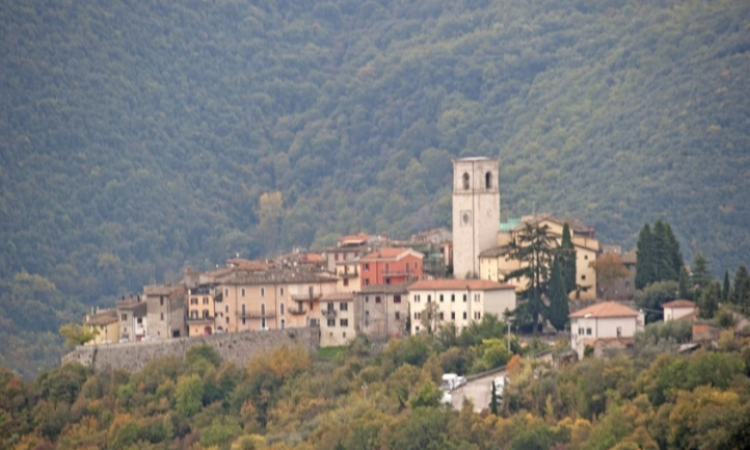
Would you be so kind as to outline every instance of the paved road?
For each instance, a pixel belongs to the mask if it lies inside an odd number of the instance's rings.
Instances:
[[[491,397],[491,383],[494,378],[500,376],[505,376],[506,371],[498,372],[470,381],[465,385],[451,392],[452,398],[452,404],[454,408],[459,410],[462,408],[465,397],[473,402],[474,412],[480,412],[484,409],[489,409]]]

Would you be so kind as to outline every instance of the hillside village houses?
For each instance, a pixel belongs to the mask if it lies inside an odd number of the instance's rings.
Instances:
[[[596,299],[596,276],[589,264],[601,250],[592,228],[571,220],[562,221],[547,214],[500,222],[499,164],[496,158],[466,158],[453,160],[453,231],[438,229],[424,232],[407,241],[392,240],[383,235],[359,234],[341,237],[335,245],[318,253],[293,252],[267,261],[232,258],[223,266],[204,272],[187,269],[180,283],[144,287],[143,293],[117,302],[115,309],[102,311],[86,317],[85,324],[100,333],[92,344],[111,343],[302,327],[319,327],[322,347],[343,345],[360,333],[378,341],[425,331],[423,324],[454,323],[459,330],[491,313],[502,319],[516,308],[516,291],[523,286],[524,280],[505,281],[504,276],[520,265],[507,257],[507,246],[523,222],[530,221],[548,226],[551,233],[559,242],[564,222],[570,224],[577,257],[577,279],[581,286],[580,299]],[[578,351],[584,339],[601,339],[620,336],[628,337],[641,323],[636,312],[599,319],[597,310],[591,314],[571,314],[572,331],[571,346]],[[445,278],[446,268],[452,265],[455,278]],[[422,314],[426,311],[434,313],[424,321]]]

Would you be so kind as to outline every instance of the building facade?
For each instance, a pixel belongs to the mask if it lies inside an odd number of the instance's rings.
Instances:
[[[120,332],[119,328],[120,322],[118,315],[117,310],[113,309],[104,309],[86,316],[84,320],[84,326],[95,334],[94,339],[84,345],[91,345],[110,344],[119,342],[120,336]]]
[[[147,336],[147,306],[146,302],[142,300],[140,294],[136,297],[132,296],[128,299],[124,298],[116,304],[117,308],[117,312],[120,320],[119,327],[120,337],[119,342],[133,342],[140,341]]]
[[[150,324],[147,336],[151,339],[163,339],[183,337],[187,335],[186,322],[186,290],[184,286],[180,285],[153,285],[144,287],[143,297],[147,305],[147,322]]]
[[[698,308],[694,302],[682,299],[680,299],[661,304],[664,311],[664,322],[679,320],[689,320],[697,318]]]
[[[404,336],[408,334],[407,326],[409,317],[408,287],[410,283],[386,285],[373,285],[363,287],[361,291],[357,293],[356,300],[357,307],[360,312],[357,329],[367,336],[376,340],[387,340],[391,338]]]
[[[479,256],[481,252],[495,246],[500,218],[499,164],[496,158],[478,157],[453,160],[452,230],[453,246],[453,273],[456,278],[479,275]]]
[[[343,346],[356,337],[357,325],[359,317],[359,312],[356,306],[355,297],[353,293],[343,292],[326,294],[321,297],[320,308],[321,319],[320,324],[321,336],[320,344],[323,347],[336,346]]]
[[[503,321],[505,311],[513,312],[516,307],[516,295],[514,286],[486,280],[470,279],[463,280],[457,279],[439,279],[435,280],[422,280],[414,283],[408,287],[409,295],[409,305],[411,325],[411,333],[415,334],[426,331],[433,331],[444,323],[453,323],[459,332],[473,321],[481,321],[486,314],[493,314]],[[432,330],[426,330],[424,326],[428,327]]]
[[[643,330],[645,325],[643,313],[638,312],[614,301],[609,301],[595,304],[570,314],[571,330],[571,348],[577,352],[579,359],[583,358],[587,346],[594,347],[599,343],[612,345],[617,343],[621,347],[632,345],[635,332]]]
[[[409,248],[385,248],[363,256],[360,260],[360,272],[361,287],[376,285],[398,284],[423,278],[422,254]]]

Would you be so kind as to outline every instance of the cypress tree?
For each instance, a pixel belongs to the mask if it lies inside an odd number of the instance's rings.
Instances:
[[[671,233],[671,227],[659,218],[654,224],[652,237],[654,258],[655,279],[652,281],[678,280],[679,272],[679,267],[675,269],[676,252],[679,252],[679,248],[675,248],[676,239],[673,243],[674,236]]]
[[[635,285],[636,289],[641,290],[649,284],[656,281],[654,264],[653,239],[649,223],[646,223],[639,233],[636,249],[636,264]]]
[[[699,314],[701,318],[709,319],[713,318],[718,309],[718,305],[720,292],[720,287],[719,283],[714,281],[708,284],[702,292],[698,302],[700,309]]]
[[[698,251],[694,256],[692,264],[692,280],[693,286],[697,288],[698,292],[697,296],[711,283],[713,279],[710,272],[708,261],[702,253]]]
[[[725,273],[724,277],[722,293],[722,301],[723,303],[727,303],[730,299],[731,293],[730,294],[731,289],[729,277],[728,270],[725,269]]]
[[[555,329],[559,331],[564,330],[566,324],[568,320],[569,310],[568,297],[562,277],[562,265],[559,258],[555,258],[552,268],[548,294],[550,304],[548,310],[547,318]]]
[[[693,300],[692,290],[690,284],[689,275],[686,268],[682,267],[679,274],[679,286],[678,297],[682,299]]]
[[[680,250],[679,243],[676,238],[669,223],[664,222],[666,240],[668,247],[668,251],[671,262],[672,267],[675,273],[679,274],[679,272],[684,266],[684,262],[682,254]]]
[[[734,281],[734,288],[732,298],[732,302],[745,312],[750,311],[750,276],[745,266],[741,265],[737,270]]]
[[[491,397],[490,410],[492,414],[497,415],[498,415],[498,405],[496,391],[496,386],[494,380],[492,381],[491,390]]]
[[[569,225],[566,221],[563,226],[560,250],[561,273],[565,291],[568,294],[577,288],[576,281],[576,254],[574,245],[573,244]]]

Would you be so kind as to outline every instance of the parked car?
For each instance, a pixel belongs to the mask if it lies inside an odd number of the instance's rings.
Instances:
[[[442,376],[442,382],[440,388],[445,391],[451,391],[467,383],[466,378],[458,375],[454,373],[449,373]]]

